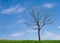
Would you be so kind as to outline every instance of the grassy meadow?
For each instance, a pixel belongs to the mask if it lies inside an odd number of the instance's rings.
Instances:
[[[33,40],[0,40],[0,43],[60,43],[60,40],[43,40],[39,41]]]

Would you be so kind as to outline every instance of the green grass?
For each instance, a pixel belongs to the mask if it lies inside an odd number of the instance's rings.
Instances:
[[[0,40],[0,43],[60,43],[60,40],[43,40],[39,41],[33,40]]]

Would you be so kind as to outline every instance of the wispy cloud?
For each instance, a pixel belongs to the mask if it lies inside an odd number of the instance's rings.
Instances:
[[[24,33],[22,32],[17,32],[19,33],[14,33],[9,36],[14,37],[18,37],[19,36],[20,37],[24,35]]]
[[[26,31],[29,33],[36,33],[38,31],[36,30],[31,29]]]
[[[5,9],[3,9],[0,13],[3,14],[19,14],[24,12],[26,8],[19,5],[15,5],[17,6],[12,6],[14,7],[10,6],[9,8]]]
[[[60,28],[60,26],[57,26],[57,28]]]
[[[47,31],[45,31],[43,37],[42,35],[42,39],[49,39],[56,40],[60,40],[60,35]]]
[[[49,3],[41,5],[46,8],[52,8],[56,5],[52,3]]]
[[[22,38],[23,38],[23,41],[25,39],[30,40],[34,40],[32,39],[36,40],[37,38],[37,34],[36,36],[37,30],[27,30],[24,32],[19,32],[11,34],[10,37],[15,38],[19,38],[17,37]],[[32,37],[31,38],[31,36],[32,36]],[[36,38],[35,39],[35,37],[36,37]]]

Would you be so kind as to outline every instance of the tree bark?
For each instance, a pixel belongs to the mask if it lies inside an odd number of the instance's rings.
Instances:
[[[40,29],[38,29],[38,39],[40,42]]]

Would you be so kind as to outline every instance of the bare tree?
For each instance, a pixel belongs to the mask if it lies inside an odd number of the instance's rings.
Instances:
[[[30,11],[30,14],[32,17],[36,26],[37,26],[38,34],[38,39],[40,42],[40,32],[41,30],[45,25],[53,23],[52,20],[51,16],[49,12],[49,11],[46,13],[42,12],[45,14],[41,14],[40,10],[38,10],[34,8]]]

